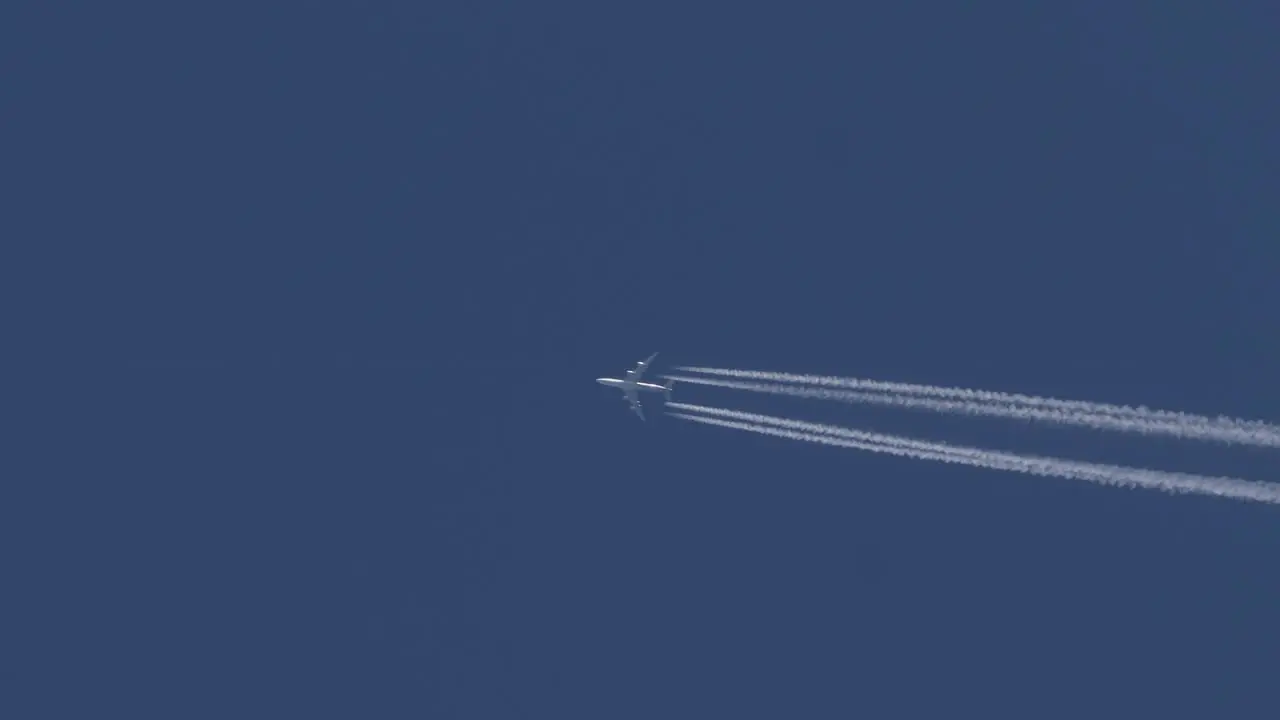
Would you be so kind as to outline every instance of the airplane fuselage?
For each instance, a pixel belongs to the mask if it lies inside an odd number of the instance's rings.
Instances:
[[[627,386],[631,386],[640,391],[664,392],[668,389],[665,386],[657,384],[641,382],[629,382],[625,380],[614,378],[598,378],[596,381],[600,384],[613,387],[622,388]]]

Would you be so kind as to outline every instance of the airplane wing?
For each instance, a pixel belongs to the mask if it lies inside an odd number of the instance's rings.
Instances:
[[[636,390],[628,388],[624,393],[625,400],[628,402],[632,411],[639,416],[642,421],[646,419],[641,406],[638,400]]]
[[[645,370],[646,370],[658,353],[655,352],[647,358],[639,362],[634,370],[627,371],[627,381],[631,382],[635,382],[639,381]]]

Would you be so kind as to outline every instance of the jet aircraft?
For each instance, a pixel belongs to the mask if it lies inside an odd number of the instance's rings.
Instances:
[[[634,370],[627,371],[625,378],[598,378],[597,383],[616,388],[623,392],[625,400],[629,403],[631,410],[644,420],[645,416],[638,400],[638,391],[657,392],[663,392],[667,400],[670,400],[674,379],[668,380],[666,384],[660,384],[641,382],[641,377],[658,353],[654,353],[646,359],[639,362]]]

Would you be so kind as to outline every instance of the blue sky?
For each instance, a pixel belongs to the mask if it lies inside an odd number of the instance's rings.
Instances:
[[[1277,216],[1280,104],[1272,88],[1279,60],[1265,4],[971,3],[614,6],[558,3],[131,4],[70,9],[20,2],[6,25],[8,207],[12,436],[9,487],[5,716],[584,718],[935,717],[965,710],[991,717],[1268,717],[1274,713],[1280,513],[1269,507],[917,462],[679,423],[656,412],[642,425],[595,379],[661,350],[657,366],[712,365],[943,384],[1280,421]],[[688,387],[680,399],[1022,452],[1279,481],[1275,452],[799,402]]]

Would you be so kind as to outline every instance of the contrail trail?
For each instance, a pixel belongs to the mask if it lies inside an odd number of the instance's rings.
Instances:
[[[1059,478],[1089,481],[1105,485],[1157,489],[1172,493],[1193,493],[1280,505],[1280,485],[1274,483],[1252,482],[1236,478],[1206,476],[1024,455],[910,439],[905,437],[860,431],[833,425],[800,421],[765,415],[680,403],[668,403],[669,408],[686,411],[668,413],[682,419],[791,439],[840,447],[849,447],[917,459],[924,459]]]
[[[1211,422],[1188,422],[1165,417],[1095,413],[1049,405],[1036,406],[1005,401],[987,401],[944,399],[940,396],[897,394],[883,388],[877,392],[731,380],[712,377],[680,376],[666,375],[678,382],[706,385],[754,392],[831,400],[849,403],[882,405],[925,410],[940,413],[1008,418],[1152,435],[1166,435],[1180,438],[1275,447],[1280,447],[1280,427],[1268,426],[1262,423],[1244,426]]]
[[[1209,427],[1258,429],[1280,435],[1280,427],[1263,421],[1247,420],[1222,416],[1214,418],[1194,414],[1085,401],[1065,400],[1020,394],[918,384],[876,381],[867,379],[691,366],[681,366],[676,370],[746,380],[754,380],[779,383],[795,383],[854,390],[915,395],[945,399],[1029,406],[1099,415],[1110,415]]]

